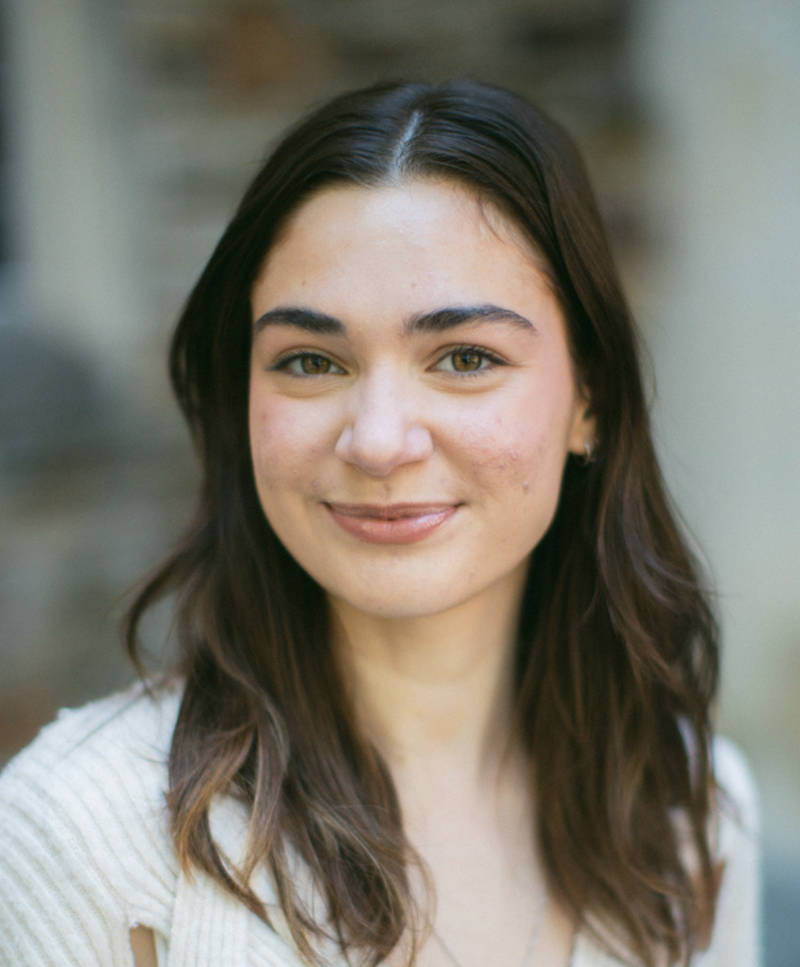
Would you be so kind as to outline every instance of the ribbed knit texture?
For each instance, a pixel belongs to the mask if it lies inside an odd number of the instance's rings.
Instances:
[[[187,877],[179,870],[168,834],[165,801],[168,752],[180,701],[180,690],[160,690],[155,700],[140,686],[76,711],[64,711],[0,775],[0,964],[4,967],[134,967],[128,932],[136,924],[150,927],[164,938],[169,951],[167,967],[303,967],[291,943],[230,898],[203,873]],[[717,769],[741,816],[738,822],[723,814],[720,825],[720,853],[726,865],[714,942],[698,962],[698,967],[754,967],[758,964],[756,812],[752,783],[740,756],[730,744],[717,742]],[[226,856],[238,858],[245,838],[247,817],[243,806],[231,799],[219,802],[212,813],[212,829]],[[571,967],[617,967],[618,962],[599,951],[583,936],[577,938]],[[274,896],[265,874],[257,884],[264,901],[274,908]]]

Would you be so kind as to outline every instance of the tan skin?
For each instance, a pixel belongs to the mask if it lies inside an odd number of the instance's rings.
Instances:
[[[155,942],[152,929],[142,926],[138,926],[130,930],[130,943],[133,954],[135,967],[159,967],[157,960]]]
[[[519,586],[499,595],[476,624],[474,614],[464,615],[461,629],[452,616],[385,635],[378,631],[367,644],[367,628],[360,628],[358,648],[350,649],[352,674],[357,682],[358,706],[369,733],[389,764],[401,799],[407,835],[428,869],[436,892],[435,928],[464,967],[492,964],[521,966],[529,946],[544,886],[532,834],[532,804],[526,786],[527,769],[519,756],[507,748],[508,649],[495,647],[497,641],[512,639],[508,619],[517,601]],[[549,901],[536,947],[535,963],[563,967],[569,963],[573,931],[570,921],[556,905]],[[436,940],[429,937],[416,960],[417,967],[453,967]],[[354,629],[341,614],[350,635]],[[450,648],[440,645],[449,638]],[[404,963],[399,955],[392,963]]]
[[[522,967],[545,886],[531,819],[535,812],[527,764],[511,740],[510,661],[528,558],[553,518],[565,461],[594,438],[594,423],[572,365],[562,311],[531,249],[514,225],[454,183],[413,181],[382,189],[326,189],[302,205],[271,250],[253,289],[254,338],[250,390],[250,436],[257,489],[266,517],[289,551],[326,590],[334,621],[334,642],[362,728],[387,762],[398,790],[407,836],[426,866],[435,897],[429,916],[462,967]],[[568,967],[575,925],[549,897],[533,961],[551,967]],[[435,936],[427,934],[417,955],[416,967],[454,967]],[[419,325],[419,320],[453,307],[464,309],[455,325]],[[288,307],[336,322],[322,329],[280,314]],[[155,963],[144,935],[135,930],[137,967]],[[492,318],[478,317],[469,307],[499,308]],[[421,907],[426,903],[422,882],[413,882]],[[389,963],[403,963],[401,950]]]

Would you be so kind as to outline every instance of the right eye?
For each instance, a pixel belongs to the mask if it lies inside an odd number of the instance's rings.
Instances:
[[[344,374],[344,370],[325,355],[318,353],[306,351],[293,353],[277,361],[271,369],[286,372],[293,376],[304,377],[326,375],[337,375]]]

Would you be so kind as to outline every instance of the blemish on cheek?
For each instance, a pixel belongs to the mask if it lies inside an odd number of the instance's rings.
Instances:
[[[522,489],[525,494],[527,494],[530,492],[531,486],[529,482],[526,481],[522,483]]]

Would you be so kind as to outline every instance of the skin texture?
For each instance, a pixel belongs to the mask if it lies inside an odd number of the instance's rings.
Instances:
[[[152,929],[142,926],[138,926],[130,929],[130,941],[135,967],[159,967],[157,958],[154,935]]]
[[[425,864],[435,891],[435,925],[463,965],[522,963],[544,886],[532,832],[534,797],[520,752],[510,747],[511,664],[517,616],[529,555],[553,520],[566,459],[594,438],[594,423],[572,365],[563,314],[536,256],[514,225],[455,183],[418,180],[376,189],[339,187],[322,190],[296,212],[269,253],[251,293],[254,327],[250,390],[250,439],[257,491],[267,519],[288,550],[327,592],[334,620],[334,641],[361,725],[390,767],[400,799],[406,834]],[[558,967],[569,960],[574,925],[551,901],[536,951],[536,961]],[[417,967],[453,967],[436,940],[429,938],[416,958]],[[442,310],[465,309],[457,326],[444,326]]]
[[[571,363],[562,312],[533,256],[516,231],[495,212],[483,210],[462,188],[448,183],[420,181],[379,189],[335,188],[315,196],[297,212],[270,253],[252,292],[254,320],[277,308],[312,309],[342,322],[341,334],[309,333],[287,324],[266,324],[254,337],[250,391],[250,434],[257,489],[266,517],[287,548],[332,597],[364,613],[391,619],[431,615],[517,590],[528,556],[553,518],[567,452],[581,453],[592,429]],[[426,537],[413,543],[376,544],[351,535],[330,515],[330,503],[382,508],[412,503],[442,510],[446,519]],[[487,305],[510,310],[529,322],[478,320],[444,332],[406,332],[409,319],[444,308]],[[478,347],[502,360],[447,355],[463,346]],[[287,356],[302,350],[314,355],[282,365]],[[480,371],[457,372],[453,367],[476,364]]]

